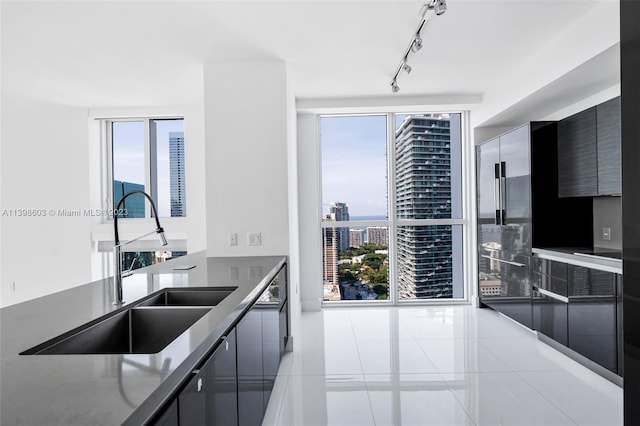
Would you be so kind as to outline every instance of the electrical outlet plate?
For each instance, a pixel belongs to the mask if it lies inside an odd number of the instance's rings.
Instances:
[[[261,233],[259,232],[251,232],[247,234],[248,241],[248,245],[251,246],[260,246],[261,244]]]

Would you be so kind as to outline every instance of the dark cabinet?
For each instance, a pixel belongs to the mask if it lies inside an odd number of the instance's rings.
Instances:
[[[174,398],[149,424],[156,426],[208,426],[261,425],[265,411],[271,395],[282,355],[285,349],[289,333],[289,313],[287,277],[287,269],[286,265],[279,270],[278,274],[218,345],[214,351],[193,374]]]
[[[174,399],[150,424],[154,426],[178,426],[179,424],[177,402],[178,401]]]
[[[597,145],[598,167],[598,195],[621,195],[621,120],[620,97],[617,97],[597,106]]]
[[[617,274],[573,265],[569,265],[568,275],[569,293],[568,316],[568,344],[570,348],[613,372],[618,373],[617,312]]]
[[[567,264],[534,257],[532,269],[533,295],[533,327],[540,333],[566,346],[568,342],[568,299]]]
[[[479,275],[479,293],[483,304],[503,313],[530,328],[532,327],[532,299],[529,266],[531,251],[530,157],[529,152],[531,127],[527,124],[477,146],[478,231]]]
[[[598,182],[597,161],[596,107],[592,107],[560,121],[558,125],[558,192],[560,197],[584,197],[597,195]]]
[[[621,175],[620,98],[617,97],[564,119],[558,123],[558,193],[560,197],[589,197],[621,194]]]
[[[261,425],[262,421],[273,387],[277,373],[281,356],[280,317],[280,309],[282,305],[282,300],[286,298],[286,266],[279,273],[272,281],[237,326],[237,368],[238,390],[238,424],[242,426]]]
[[[235,330],[232,330],[221,343],[210,358],[206,361],[200,369],[189,382],[179,395],[178,399],[179,407],[179,417],[181,425],[205,426],[212,425],[234,425],[238,424],[236,369],[236,339]]]

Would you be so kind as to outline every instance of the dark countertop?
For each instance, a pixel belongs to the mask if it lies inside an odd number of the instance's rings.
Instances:
[[[541,258],[562,262],[566,263],[615,273],[622,274],[622,260],[615,257],[622,254],[620,250],[577,247],[555,247],[553,248],[533,248],[533,254]]]
[[[261,293],[286,261],[285,256],[230,258],[206,258],[204,251],[138,270],[123,280],[124,307],[113,306],[111,302],[111,278],[97,281],[0,309],[1,344],[0,397],[0,425],[26,424],[31,425],[139,425],[169,398],[185,378],[206,356],[211,349]],[[163,288],[176,287],[216,287],[233,286],[238,288],[160,352],[155,354],[97,355],[17,355],[21,352],[99,317],[127,307],[142,298]],[[196,265],[192,270],[173,270],[175,266]]]

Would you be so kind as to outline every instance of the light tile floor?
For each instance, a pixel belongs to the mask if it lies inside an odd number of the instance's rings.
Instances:
[[[295,351],[284,356],[264,421],[264,426],[361,425],[413,425],[542,426],[565,425],[621,426],[623,422],[623,390],[540,341],[534,333],[489,309],[479,309],[469,306],[432,306],[428,307],[352,308],[333,308],[302,314],[303,335],[295,343]]]

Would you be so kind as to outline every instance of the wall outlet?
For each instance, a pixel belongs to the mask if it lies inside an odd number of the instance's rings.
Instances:
[[[611,228],[609,227],[603,227],[602,230],[602,239],[605,240],[610,241],[611,239]]]
[[[251,246],[260,246],[261,244],[261,233],[259,232],[251,232],[247,234],[248,238],[248,245]]]
[[[238,281],[239,277],[239,268],[237,267],[231,266],[229,269],[229,277],[231,281]]]
[[[237,246],[237,233],[229,233],[229,246]]]

